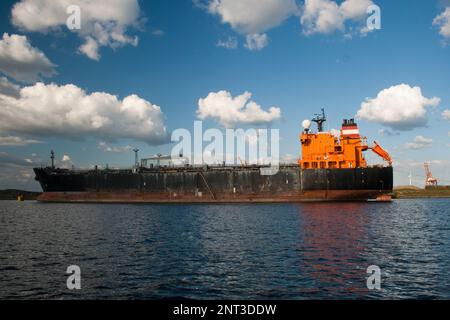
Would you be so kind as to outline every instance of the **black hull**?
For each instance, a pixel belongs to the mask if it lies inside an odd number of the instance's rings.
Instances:
[[[281,202],[335,200],[364,200],[373,199],[392,192],[393,184],[393,167],[378,167],[347,169],[321,169],[301,170],[298,165],[280,166],[278,173],[274,175],[262,175],[259,166],[243,167],[183,168],[141,169],[139,173],[135,173],[131,170],[101,170],[79,171],[45,168],[35,168],[36,177],[45,192],[40,201],[87,202]]]

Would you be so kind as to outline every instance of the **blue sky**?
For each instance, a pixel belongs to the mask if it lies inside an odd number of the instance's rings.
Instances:
[[[167,1],[139,1],[139,18],[146,17],[138,26],[128,27],[125,34],[139,38],[138,45],[124,44],[116,48],[111,45],[100,46],[100,60],[93,60],[78,50],[85,36],[67,30],[63,27],[35,31],[12,23],[12,8],[16,1],[2,1],[0,15],[1,33],[24,35],[32,47],[38,49],[54,64],[57,75],[40,79],[43,83],[61,85],[72,84],[85,90],[86,94],[105,92],[123,98],[135,94],[152,104],[160,106],[168,133],[177,128],[191,129],[197,117],[198,100],[221,90],[228,91],[234,97],[247,91],[252,93],[252,99],[265,110],[272,106],[281,108],[281,118],[266,124],[272,128],[279,128],[281,137],[280,153],[298,157],[300,152],[298,137],[303,119],[310,118],[324,106],[328,115],[327,129],[339,128],[342,119],[354,117],[367,97],[375,99],[380,91],[403,84],[413,87],[420,87],[423,98],[439,97],[439,102],[426,107],[426,125],[416,126],[406,131],[376,120],[358,119],[361,132],[370,140],[376,140],[394,156],[396,169],[395,184],[408,184],[407,175],[412,172],[415,184],[423,185],[423,161],[430,161],[432,172],[446,184],[450,179],[450,122],[445,119],[443,111],[450,108],[450,46],[445,43],[450,39],[440,32],[440,25],[433,25],[433,20],[450,6],[450,2],[422,0],[373,1],[381,8],[382,28],[361,36],[358,30],[364,26],[366,18],[344,20],[344,29],[305,34],[306,26],[300,22],[303,12],[290,15],[274,26],[263,28],[256,33],[267,35],[268,43],[260,50],[250,50],[244,46],[248,32],[228,22],[218,13],[213,13],[204,6],[208,2]],[[30,159],[36,163],[45,160],[50,149],[55,149],[59,158],[66,154],[77,167],[87,167],[94,164],[117,166],[127,166],[133,163],[133,152],[106,152],[98,147],[103,140],[111,147],[135,146],[140,148],[142,156],[170,152],[171,144],[152,145],[142,139],[118,138],[113,142],[94,135],[80,133],[75,139],[53,134],[35,133],[5,129],[0,126],[0,136],[17,136],[42,142],[22,145],[0,145],[0,153],[5,161]],[[0,188],[25,187],[32,189],[38,187],[29,176],[16,179],[10,169],[3,173]],[[20,81],[2,71],[0,66],[0,70],[9,82],[21,87],[33,86],[36,81]],[[225,41],[231,37],[239,42],[237,48],[228,49],[217,45],[220,40]],[[222,126],[212,117],[205,122],[210,128]],[[296,1],[300,10],[305,10],[304,1]],[[382,162],[377,157],[368,156],[372,163]],[[379,134],[381,128],[390,133]],[[21,172],[29,170],[26,165]]]

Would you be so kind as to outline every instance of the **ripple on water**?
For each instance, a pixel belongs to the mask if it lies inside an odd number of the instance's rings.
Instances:
[[[123,205],[45,204],[26,202],[0,201],[0,260],[0,298],[9,299],[109,299],[160,299],[164,298],[235,299],[355,299],[417,298],[422,299],[450,298],[450,211],[450,200],[437,199],[433,200],[403,200],[385,204],[355,203],[261,205],[169,205]],[[80,265],[82,272],[82,291],[69,293],[66,287],[66,268],[70,265]],[[369,291],[366,287],[366,268],[371,265],[378,265],[382,271],[382,291]]]

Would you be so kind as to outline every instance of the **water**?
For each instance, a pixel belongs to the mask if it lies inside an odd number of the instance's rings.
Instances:
[[[450,199],[425,200],[400,200],[389,203],[358,203],[254,205],[115,205],[45,204],[29,202],[0,201],[0,299],[149,299],[172,298],[227,299],[351,299],[450,298]],[[66,288],[66,268],[70,265],[77,265],[81,267],[82,289],[74,292]],[[368,290],[366,286],[366,268],[371,265],[380,266],[382,273],[381,291]]]

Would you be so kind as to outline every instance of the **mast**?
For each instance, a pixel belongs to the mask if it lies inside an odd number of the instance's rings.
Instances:
[[[321,114],[315,114],[315,117],[311,120],[316,123],[317,123],[318,131],[318,132],[322,132],[323,130],[323,124],[326,120],[326,118],[324,108],[321,109]]]
[[[133,149],[133,150],[135,154],[135,168],[138,168],[139,167],[139,163],[138,154],[139,150],[140,149],[137,148]]]
[[[55,169],[55,165],[54,162],[55,158],[55,154],[53,150],[51,150],[51,158],[50,156],[51,160],[51,168],[54,169]]]

